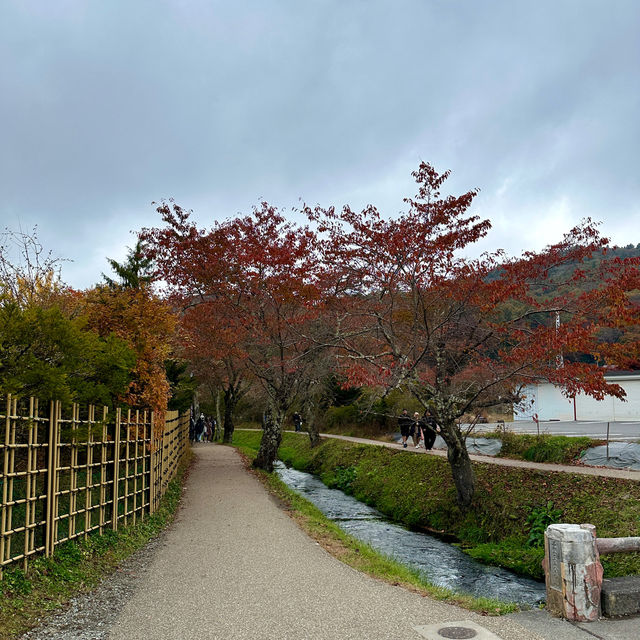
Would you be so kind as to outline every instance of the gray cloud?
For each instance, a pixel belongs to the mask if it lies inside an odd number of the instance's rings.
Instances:
[[[134,240],[127,232],[156,222],[150,201],[173,196],[204,222],[246,211],[262,197],[286,208],[299,201],[361,205],[371,202],[392,213],[402,208],[402,197],[414,194],[410,174],[421,159],[454,171],[449,185],[454,192],[480,186],[477,211],[493,219],[495,230],[487,246],[517,250],[550,242],[586,214],[604,221],[603,231],[622,243],[640,241],[634,234],[640,222],[638,166],[639,49],[640,5],[634,1],[469,2],[446,0],[269,2],[155,1],[92,3],[81,1],[5,0],[0,11],[0,121],[2,129],[0,156],[1,222],[9,226],[40,224],[42,240],[52,249],[75,260],[64,272],[75,286],[87,286],[99,279],[107,255],[118,258]]]

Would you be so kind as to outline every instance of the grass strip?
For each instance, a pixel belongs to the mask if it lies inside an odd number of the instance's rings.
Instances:
[[[86,539],[73,540],[60,545],[51,558],[42,557],[31,559],[27,575],[20,569],[6,570],[0,585],[0,640],[10,640],[18,637],[39,623],[44,615],[59,609],[73,597],[90,590],[111,573],[127,558],[157,536],[173,521],[182,493],[184,477],[191,459],[190,452],[178,470],[176,477],[172,480],[155,513],[141,521],[117,531],[106,531],[101,535],[92,534]]]
[[[430,584],[422,574],[375,550],[365,543],[346,533],[330,520],[312,503],[288,487],[275,473],[271,474],[250,468],[250,463],[256,457],[257,450],[246,443],[235,447],[242,453],[248,467],[281,502],[287,512],[307,534],[332,555],[344,563],[375,578],[396,586],[401,586],[414,592],[486,615],[502,615],[519,610],[515,603],[506,603],[495,599],[478,597],[454,592],[448,589]]]

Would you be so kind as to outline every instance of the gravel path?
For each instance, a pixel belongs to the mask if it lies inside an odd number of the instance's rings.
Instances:
[[[125,561],[114,574],[104,580],[98,588],[91,592],[73,599],[65,610],[48,619],[40,626],[23,636],[23,640],[106,640],[109,636],[109,631],[124,606],[133,595],[140,582],[146,577],[148,567],[156,553],[164,544],[165,535],[161,535]]]

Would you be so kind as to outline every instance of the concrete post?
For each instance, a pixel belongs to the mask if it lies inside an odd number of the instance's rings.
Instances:
[[[545,533],[545,557],[544,562],[547,597],[547,606],[552,614],[574,621],[595,621],[600,615],[600,607],[603,572],[596,543],[595,529],[594,525],[555,524],[549,526]]]

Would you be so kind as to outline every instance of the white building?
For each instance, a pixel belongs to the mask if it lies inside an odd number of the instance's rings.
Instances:
[[[605,376],[606,382],[615,383],[621,386],[626,393],[625,402],[610,395],[601,401],[596,400],[590,396],[579,394],[573,399],[567,399],[556,386],[548,382],[542,382],[527,386],[524,392],[526,399],[521,405],[514,408],[514,420],[532,420],[536,414],[541,421],[558,420],[564,421],[573,420],[622,421],[635,421],[640,420],[640,372],[636,373],[613,373]]]

